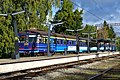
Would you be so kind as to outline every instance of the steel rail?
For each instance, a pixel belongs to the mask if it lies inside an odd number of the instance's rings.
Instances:
[[[58,69],[67,68],[74,67],[76,65],[82,65],[95,62],[96,61],[100,61],[108,59],[108,56],[105,57],[107,58],[103,57],[97,58],[84,60],[80,61],[78,61],[67,63],[53,65],[49,66],[41,67],[42,68],[37,68],[26,70],[19,71],[7,73],[8,74],[2,74],[6,76],[5,77],[1,77],[2,75],[1,73],[0,78],[0,79],[4,80],[9,79],[15,79],[22,78],[28,76],[26,77],[31,76],[32,76],[38,73],[43,73],[41,72],[45,73],[44,72],[52,71]],[[89,79],[87,80],[93,80],[91,79],[93,78]],[[115,57],[117,56],[112,55]],[[109,56],[110,58],[112,57],[110,56]],[[106,72],[105,70],[104,74]],[[97,75],[98,76],[101,74]]]
[[[94,80],[99,77],[111,70],[114,68],[112,67],[113,68],[109,68],[104,71],[101,73],[96,75],[89,78],[88,80]]]
[[[97,80],[97,78],[101,77],[101,76],[110,71],[114,69],[114,67],[116,67],[120,64],[116,64],[118,65],[113,66],[110,68],[106,69],[102,72],[93,76],[88,79],[89,80]],[[117,56],[116,55],[116,57],[117,57]]]

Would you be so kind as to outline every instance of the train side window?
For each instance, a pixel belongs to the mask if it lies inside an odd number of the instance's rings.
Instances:
[[[43,39],[43,43],[46,43],[45,40],[44,36]]]
[[[72,45],[74,45],[75,41],[72,41]]]
[[[67,40],[67,44],[69,44],[69,40]]]
[[[61,40],[59,38],[59,44],[61,44]]]
[[[72,43],[70,40],[69,44],[71,45]]]
[[[63,40],[61,40],[61,44],[63,44]]]
[[[58,43],[57,42],[57,39],[54,39],[54,44]]]
[[[62,44],[62,40],[60,40],[61,45]]]
[[[45,38],[45,43],[47,43],[47,38]]]
[[[20,43],[24,43],[25,41],[25,36],[20,36],[19,41],[20,39]]]
[[[64,40],[64,44],[66,44],[66,42],[68,41]]]
[[[57,44],[59,44],[59,40],[57,40]]]
[[[64,40],[62,40],[62,44],[64,44]]]
[[[54,43],[54,39],[52,38],[50,38],[50,43],[53,44]]]
[[[54,39],[52,37],[52,44],[54,44]]]
[[[80,46],[82,46],[83,42],[79,41],[81,42],[79,42]]]
[[[29,37],[29,42],[36,42],[36,37]]]
[[[44,38],[42,36],[41,43],[44,43]]]
[[[76,45],[76,41],[74,41],[74,45]]]

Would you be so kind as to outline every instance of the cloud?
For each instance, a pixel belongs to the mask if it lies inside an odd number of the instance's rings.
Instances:
[[[120,0],[72,0],[76,2],[75,3],[79,4],[81,7],[82,8],[84,9],[83,19],[83,23],[85,24],[89,24],[93,25],[103,23],[105,19],[108,23],[119,23],[120,21],[120,5],[119,7],[120,3]],[[114,30],[117,32],[119,32],[120,29],[119,28],[120,26],[113,26]],[[102,20],[98,18],[98,17],[102,18]]]
[[[119,6],[120,0],[114,0],[116,1],[112,0],[75,0],[78,5],[80,2],[81,7],[85,9],[84,18],[85,16],[84,21],[88,22],[91,21],[89,22],[93,21],[91,22],[96,22],[99,21],[97,22],[101,21],[95,16],[97,16],[103,19],[103,20],[107,20],[111,19],[112,21],[112,17],[114,19],[119,15],[117,15],[119,11],[120,13],[120,7]],[[93,14],[95,15],[92,15]]]

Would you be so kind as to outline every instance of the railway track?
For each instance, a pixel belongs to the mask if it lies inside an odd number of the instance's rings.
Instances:
[[[109,68],[105,70],[101,73],[100,74],[96,74],[95,76],[93,76],[87,80],[97,80],[95,79],[101,76],[109,71],[110,71],[114,68]]]
[[[110,72],[111,75],[111,73],[116,72],[117,72],[117,70],[119,67],[120,69],[120,64],[116,64],[118,65],[113,66],[110,68],[106,69],[100,73],[93,76],[88,79],[89,80],[100,80],[101,79],[104,80],[105,77],[105,80],[107,80],[108,76],[104,75]],[[117,58],[120,59],[120,57]],[[110,76],[109,74],[109,79],[110,77]],[[116,80],[115,78],[114,80]],[[118,70],[118,71],[119,71],[120,70]],[[103,78],[104,79],[102,79],[102,78]],[[117,68],[117,69],[116,69],[116,68]]]
[[[104,74],[106,74],[110,72],[110,74],[117,71],[116,67],[117,69],[119,65],[120,67],[120,64],[119,64],[117,65],[116,65],[103,71],[100,73],[93,76],[88,79],[89,80],[101,80],[99,79],[104,80],[108,80],[106,79],[110,80],[110,75],[108,76]],[[112,80],[117,80],[115,79],[119,80],[117,78]],[[113,78],[112,76],[111,78]]]
[[[65,68],[69,68],[74,66],[75,65],[81,65],[96,62],[94,61],[107,60],[105,59],[116,57],[114,54],[113,56],[109,56],[108,58],[108,56],[104,57],[96,58],[89,59],[78,61],[61,64],[59,64],[48,66],[43,66],[45,67],[31,69],[18,71],[7,73],[0,74],[0,79],[4,80],[8,79],[12,79],[19,80],[24,77],[25,78],[32,78],[30,77],[35,76],[40,73],[44,73],[58,69]]]

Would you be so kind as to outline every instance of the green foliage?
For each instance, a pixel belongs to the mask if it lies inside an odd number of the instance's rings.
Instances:
[[[109,37],[108,38],[112,39],[113,37],[114,39],[116,35],[112,26],[110,26],[108,31],[108,35]]]
[[[75,30],[83,28],[81,27],[83,18],[82,17],[81,15],[83,14],[83,10],[80,11],[76,9],[73,13],[73,5],[71,1],[69,0],[63,0],[63,4],[61,5],[61,9],[59,10],[58,11],[55,16],[54,19],[54,21],[59,20],[60,20],[65,23],[55,26],[54,26],[53,30],[54,28],[55,32],[59,33],[63,32],[67,34],[68,32],[67,33],[66,29],[70,29]],[[70,32],[69,34],[75,35],[75,34]]]
[[[95,38],[96,38],[96,34],[95,31],[96,33],[96,27],[92,25],[89,25],[87,24],[82,32],[83,33],[95,33],[95,34],[90,34],[90,37]],[[85,34],[84,34],[81,36],[87,38],[89,36]]]
[[[115,38],[116,35],[112,26],[109,26],[107,22],[105,20],[104,23],[104,34],[103,34],[105,39],[109,39],[108,38],[110,39]]]
[[[117,36],[116,41],[117,50],[120,51],[120,37],[118,37]]]
[[[108,25],[106,21],[105,22],[104,20],[103,27],[109,26]]]
[[[17,22],[18,27],[18,31],[21,31],[32,28],[36,28],[44,30],[47,30],[47,27],[42,25],[41,23],[45,22],[46,21],[46,17],[48,14],[52,14],[52,6],[60,7],[60,0],[0,0],[0,14],[10,14],[16,12],[18,12],[24,10],[27,12],[20,14],[16,15],[15,18]],[[11,15],[9,15],[6,17],[0,16],[0,58],[5,57],[10,57],[11,53],[15,52],[14,51],[14,34],[13,30],[12,19]]]
[[[109,24],[105,21],[104,21],[102,29],[99,29],[98,32],[98,38],[109,39],[110,41],[113,37],[114,39],[116,35],[112,26],[108,25]]]
[[[15,34],[13,33],[13,29],[12,26],[10,26],[11,25],[10,20],[6,20],[5,17],[0,17],[0,57],[9,57],[12,52],[14,51],[14,47],[13,47],[15,45],[13,43],[14,40],[13,40],[13,34]],[[9,26],[8,26],[9,25]],[[8,54],[9,53],[9,54]]]

